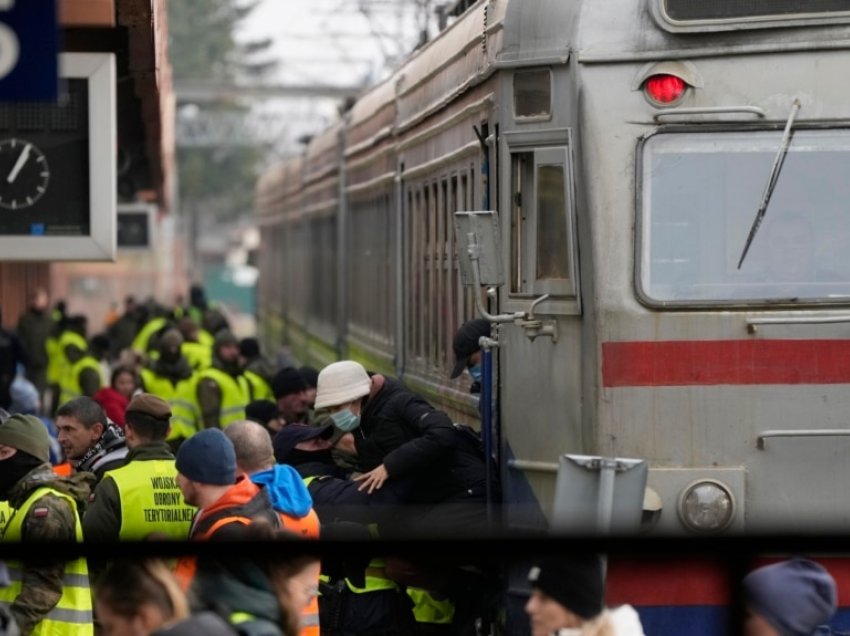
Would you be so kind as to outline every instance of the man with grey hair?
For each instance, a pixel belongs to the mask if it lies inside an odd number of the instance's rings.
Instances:
[[[237,468],[250,475],[262,471],[269,470],[276,465],[271,439],[265,429],[255,422],[248,420],[240,420],[231,424],[223,430],[225,434],[233,444],[236,454]]]
[[[102,407],[90,397],[82,396],[64,403],[57,411],[57,420],[58,440],[66,459],[70,460],[77,472],[87,471],[94,473],[99,481],[107,471],[123,466],[128,451],[123,430],[108,419]]]
[[[224,429],[224,433],[230,440],[234,447],[238,471],[247,473],[254,483],[265,488],[273,506],[280,516],[282,529],[306,537],[319,538],[319,520],[313,508],[312,499],[299,473],[290,466],[276,463],[271,439],[266,431],[260,424],[247,420],[241,420],[232,423]]]

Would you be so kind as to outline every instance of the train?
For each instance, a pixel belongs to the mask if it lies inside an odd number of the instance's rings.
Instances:
[[[302,154],[270,167],[256,183],[257,221],[260,227],[258,313],[261,338],[270,348],[284,343],[300,361],[317,367],[347,357],[400,379],[459,421],[475,423],[479,416],[468,376],[450,380],[453,333],[463,322],[482,314],[507,318],[494,325],[495,431],[506,524],[517,529],[539,527],[552,518],[559,458],[565,454],[645,459],[649,467],[647,533],[708,535],[762,532],[845,532],[850,526],[850,425],[850,178],[850,96],[840,79],[850,64],[850,10],[841,2],[649,0],[477,0],[382,82],[361,96],[336,124],[309,141]],[[457,231],[459,213],[475,213],[489,226],[498,275],[486,286],[463,285],[468,235]]]

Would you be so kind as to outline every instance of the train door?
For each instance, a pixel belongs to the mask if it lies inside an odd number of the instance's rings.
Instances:
[[[508,323],[500,328],[500,413],[502,432],[502,464],[507,521],[512,528],[539,527],[546,524],[542,514],[554,496],[553,466],[561,453],[587,450],[581,424],[581,299],[579,285],[573,178],[572,146],[568,129],[541,132],[505,131],[501,142],[500,219],[503,229],[502,243],[508,281],[501,296],[500,312],[526,311],[544,295],[546,299],[534,305],[534,317],[555,330],[554,335],[541,336],[520,324]]]

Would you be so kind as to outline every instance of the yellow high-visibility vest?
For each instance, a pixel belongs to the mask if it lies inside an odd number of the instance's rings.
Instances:
[[[251,394],[248,380],[242,374],[236,378],[217,368],[211,367],[199,373],[200,380],[211,379],[217,383],[221,392],[221,401],[219,419],[219,425],[223,428],[231,423],[245,418],[245,408],[249,402]],[[200,412],[200,406],[196,395],[195,399]]]
[[[200,374],[195,374],[185,382],[178,384],[177,390],[173,398],[169,402],[172,410],[171,429],[167,437],[167,441],[182,439],[187,439],[197,432],[200,419],[200,406],[197,399],[197,384],[200,378]]]
[[[273,395],[273,393],[269,384],[264,378],[255,372],[246,370],[244,374],[249,383],[251,391],[251,401],[258,400],[276,401]]]
[[[60,387],[60,403],[62,403],[61,398],[61,386],[68,381],[73,364],[68,358],[66,352],[66,348],[72,344],[84,352],[88,350],[88,344],[85,338],[81,335],[73,331],[65,330],[60,335],[55,344],[56,350],[55,360],[51,355],[51,360],[54,366],[52,376]]]
[[[162,317],[158,317],[150,320],[142,327],[134,339],[131,346],[134,351],[144,354],[148,352],[151,337],[158,331],[167,325],[168,321]]]
[[[187,360],[194,370],[199,371],[208,368],[212,365],[212,347],[199,342],[186,341],[181,344],[181,353]]]
[[[60,386],[60,405],[69,401],[82,395],[82,388],[79,380],[81,372],[87,368],[96,371],[100,379],[100,385],[105,386],[106,384],[101,365],[95,358],[89,355],[85,356],[72,365],[63,380]]]
[[[54,336],[49,336],[45,342],[45,348],[48,360],[46,372],[46,379],[49,384],[58,384],[61,382],[63,370],[66,362],[65,356],[60,344],[59,338]]]
[[[0,537],[2,537],[5,528],[12,516],[14,512],[14,510],[11,506],[8,501],[0,501]]]
[[[188,540],[191,523],[197,509],[186,504],[176,481],[177,472],[174,459],[132,461],[117,469],[109,471],[103,476],[114,480],[119,494],[121,515],[119,539],[123,541],[144,539],[153,533],[160,533],[174,540]]]
[[[413,612],[415,619],[417,623],[443,624],[451,624],[454,618],[455,610],[455,604],[450,598],[438,599],[434,597],[432,593],[425,589],[408,586],[406,590],[407,594],[414,603]]]
[[[391,589],[398,589],[397,583],[386,577],[385,568],[386,563],[384,559],[375,558],[370,561],[365,571],[365,586],[361,588],[356,586],[346,577],[345,581],[348,587],[353,592],[359,594]]]
[[[84,557],[66,562],[63,579],[62,594],[57,604],[35,627],[31,633],[34,636],[94,636],[91,590],[89,583],[87,563]],[[15,513],[7,524],[3,537],[3,542],[20,542],[22,538],[23,521],[31,508],[45,495],[52,494],[66,499],[74,509],[76,542],[82,542],[83,532],[76,504],[73,498],[48,486],[44,486],[35,490]],[[11,605],[23,589],[22,583],[24,567],[22,562],[11,560],[6,562],[11,582],[8,587],[0,588],[0,602],[7,606]]]

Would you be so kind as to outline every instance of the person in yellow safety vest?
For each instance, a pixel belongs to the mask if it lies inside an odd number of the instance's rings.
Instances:
[[[312,499],[298,472],[290,466],[275,463],[274,453],[270,437],[262,426],[252,421],[240,420],[229,425],[224,431],[232,443],[235,451],[237,470],[246,473],[254,483],[265,488],[274,509],[279,513],[282,531],[304,538],[318,539],[320,532],[319,519],[312,507]],[[301,636],[319,636],[319,611],[318,600],[315,596],[301,611]],[[319,583],[317,571],[313,586],[317,587]]]
[[[201,372],[197,385],[197,402],[200,414],[200,420],[203,428],[223,428],[235,421],[245,419],[245,408],[251,400],[250,383],[244,375],[239,364],[239,352],[238,341],[230,331],[220,331],[216,337],[213,366]]]
[[[273,393],[269,382],[275,371],[274,366],[261,355],[259,343],[256,338],[244,338],[239,342],[240,354],[240,363],[244,370],[244,374],[251,384],[252,394],[252,400],[273,400]]]
[[[374,557],[363,571],[362,579],[358,580],[351,574],[331,584],[329,577],[323,576],[320,601],[322,632],[330,636],[409,636],[415,633],[416,627],[410,599],[393,580],[388,577],[385,569],[386,560]]]
[[[66,339],[64,350],[67,359],[69,363],[60,385],[60,406],[65,403],[80,396],[92,397],[103,387],[108,385],[100,361],[95,354],[95,347],[90,345],[82,338],[78,339],[70,335]]]
[[[188,439],[195,431],[195,418],[191,396],[196,389],[197,375],[182,352],[183,337],[177,329],[169,328],[160,336],[158,346],[159,357],[150,362],[148,367],[142,369],[141,376],[143,391],[157,396],[168,402],[171,407],[174,420],[167,439],[171,443],[176,443],[180,440]],[[184,403],[188,399],[188,404]]]
[[[134,397],[127,408],[125,430],[128,452],[125,465],[107,472],[95,489],[83,519],[84,534],[88,542],[141,540],[149,537],[187,540],[196,508],[186,504],[176,482],[177,471],[174,456],[165,441],[170,425],[171,411],[167,402],[154,395],[143,393]]]
[[[187,359],[194,370],[198,371],[212,366],[212,351],[214,343],[214,339],[207,333],[200,330],[197,323],[190,316],[185,316],[177,322],[177,327],[184,339],[181,348],[181,352]]]
[[[169,321],[166,317],[161,316],[157,316],[146,322],[141,328],[134,339],[131,346],[133,350],[139,354],[146,355],[156,346],[154,335],[168,327]]]
[[[70,478],[60,478],[52,472],[48,461],[50,441],[46,428],[37,417],[26,415],[14,415],[0,425],[0,500],[7,501],[16,510],[4,529],[3,543],[82,542],[83,532],[78,511],[90,493],[91,474],[80,474]],[[93,634],[92,602],[87,563],[83,557],[67,561],[45,561],[33,562],[10,560],[6,562],[12,585],[0,589],[0,604],[10,610],[22,634],[40,636],[89,636]]]

